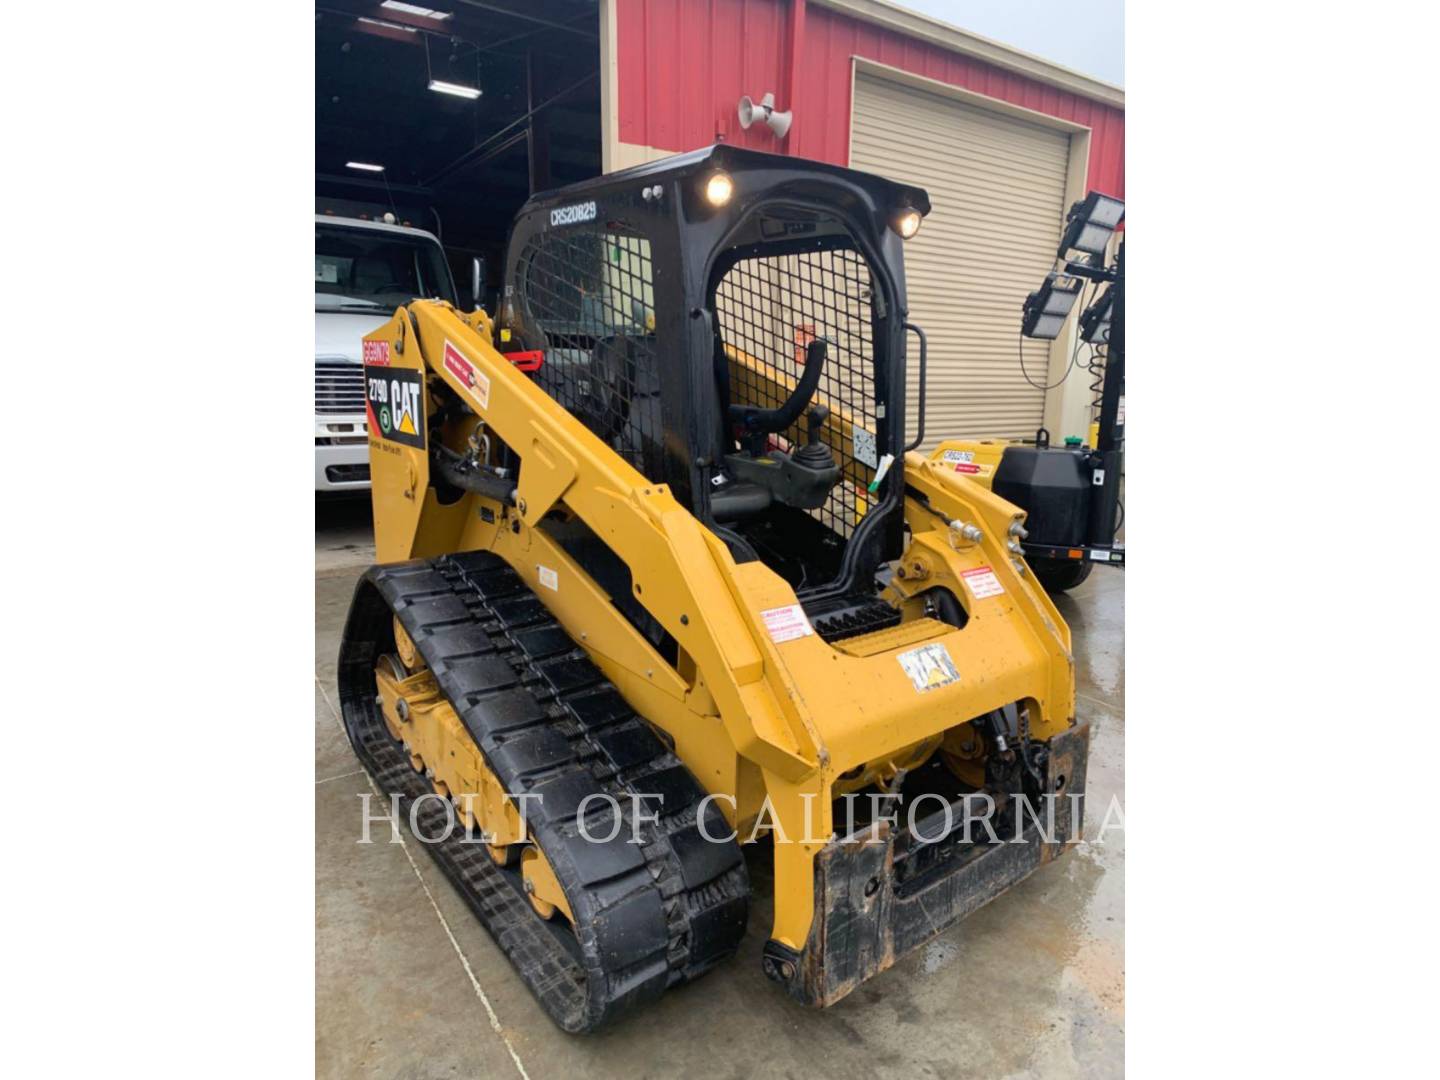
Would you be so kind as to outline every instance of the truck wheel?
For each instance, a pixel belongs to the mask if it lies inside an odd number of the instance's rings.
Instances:
[[[1087,579],[1092,569],[1093,563],[1088,560],[1057,560],[1043,559],[1031,564],[1037,579],[1047,592],[1053,595],[1065,592],[1079,585]]]

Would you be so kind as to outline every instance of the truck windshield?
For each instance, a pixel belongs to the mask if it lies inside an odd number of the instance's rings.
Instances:
[[[454,286],[439,245],[417,237],[355,227],[317,225],[315,236],[315,293],[317,310],[357,312],[374,310],[385,315],[396,307],[418,298],[439,298],[455,304]]]

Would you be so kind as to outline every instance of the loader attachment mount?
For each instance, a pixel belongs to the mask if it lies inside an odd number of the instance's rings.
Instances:
[[[916,820],[913,832],[884,819],[831,840],[815,859],[815,909],[811,935],[801,951],[772,940],[764,947],[762,970],[798,1001],[811,1006],[831,1006],[864,982],[1009,889],[1081,838],[1089,728],[1084,724],[1050,740],[1045,789],[1054,798],[1034,800],[1035,815],[1020,818],[1019,804],[987,817],[988,804],[963,797]]]

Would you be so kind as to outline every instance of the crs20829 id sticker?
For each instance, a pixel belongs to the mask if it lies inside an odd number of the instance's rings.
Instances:
[[[424,390],[422,373],[412,369],[365,364],[366,408],[370,431],[385,440],[420,449],[425,449]]]

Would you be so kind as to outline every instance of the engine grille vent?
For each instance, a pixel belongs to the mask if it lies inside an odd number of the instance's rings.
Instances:
[[[315,366],[315,413],[323,415],[356,414],[365,412],[363,369],[361,365],[343,361],[332,361],[318,360]]]

